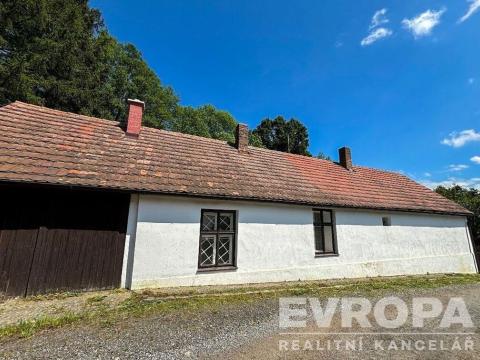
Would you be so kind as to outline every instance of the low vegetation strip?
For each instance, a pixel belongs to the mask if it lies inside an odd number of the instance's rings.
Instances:
[[[56,309],[54,313],[46,313],[30,318],[24,318],[16,322],[0,327],[0,339],[15,337],[29,337],[41,330],[57,328],[72,324],[109,325],[132,316],[136,317],[175,311],[193,311],[241,302],[249,302],[275,298],[281,296],[302,296],[331,297],[371,295],[410,289],[427,289],[447,286],[480,283],[480,274],[453,274],[447,275],[410,276],[399,277],[358,279],[267,284],[243,286],[189,288],[148,290],[127,292],[118,290],[101,292],[94,294],[64,293],[16,300],[16,305],[25,307],[25,303],[32,308],[52,301]],[[80,298],[81,306],[69,308],[67,300],[72,297]],[[15,310],[11,306],[6,310],[7,301],[0,305],[0,312]]]

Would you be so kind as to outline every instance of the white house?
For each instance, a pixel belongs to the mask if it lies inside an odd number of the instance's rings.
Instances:
[[[248,146],[248,129],[243,124],[238,126],[235,144],[183,134],[142,127],[141,122],[144,103],[130,99],[130,112],[124,128],[118,123],[16,102],[0,109],[0,187],[5,193],[10,210],[4,211],[0,229],[0,290],[7,294],[21,295],[64,289],[88,289],[121,286],[131,288],[227,284],[429,273],[471,273],[477,271],[467,220],[467,210],[400,174],[353,165],[349,148],[339,149],[339,163]],[[35,264],[18,275],[11,266],[24,263]],[[21,251],[14,239],[23,239]]]

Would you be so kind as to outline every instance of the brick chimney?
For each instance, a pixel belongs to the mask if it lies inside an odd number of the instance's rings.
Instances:
[[[235,147],[240,151],[247,151],[248,149],[249,135],[248,126],[244,124],[238,124],[236,128],[236,135],[235,133],[236,140]]]
[[[127,102],[129,106],[128,114],[126,131],[127,135],[134,136],[138,137],[140,133],[143,114],[145,107],[145,103],[137,99],[128,99]]]
[[[339,149],[339,164],[348,170],[352,170],[352,164],[351,151],[349,147],[343,147]]]

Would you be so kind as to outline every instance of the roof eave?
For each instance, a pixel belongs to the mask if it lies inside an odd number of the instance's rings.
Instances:
[[[344,209],[369,210],[374,211],[388,211],[410,213],[435,214],[440,215],[465,216],[473,216],[474,214],[465,208],[464,211],[454,211],[414,208],[390,207],[373,206],[349,204],[344,204],[324,202],[317,202],[289,199],[261,198],[257,197],[239,196],[224,194],[195,193],[183,191],[173,191],[157,190],[137,188],[129,188],[117,186],[96,186],[71,183],[52,182],[13,180],[4,180],[0,179],[1,183],[33,184],[40,185],[96,190],[116,191],[132,193],[189,197],[209,199],[245,201],[251,201],[269,203],[276,203],[294,205],[299,205],[315,207],[320,207]]]

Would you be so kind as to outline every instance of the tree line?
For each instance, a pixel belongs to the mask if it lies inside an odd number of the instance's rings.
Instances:
[[[126,114],[125,99],[137,98],[147,102],[143,125],[228,141],[233,141],[237,120],[229,113],[209,105],[194,107],[180,105],[179,98],[172,87],[164,85],[155,72],[149,67],[134,44],[122,44],[110,35],[103,21],[100,11],[90,7],[87,0],[3,0],[0,4],[0,106],[18,100],[61,110],[119,121],[125,120]],[[307,128],[297,119],[287,120],[280,116],[274,119],[264,119],[250,134],[250,144],[256,146],[310,156],[308,150],[309,141]]]

